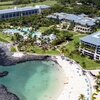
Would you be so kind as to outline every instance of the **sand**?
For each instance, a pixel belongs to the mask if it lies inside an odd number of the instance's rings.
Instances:
[[[57,100],[78,100],[78,99],[80,95],[81,94],[85,95],[86,99],[87,100],[91,100],[92,94],[91,88],[91,84],[89,79],[87,75],[83,75],[82,69],[80,65],[79,65],[75,62],[71,60],[69,61],[65,60],[67,59],[62,59],[61,56],[56,56],[56,60],[60,66],[61,66],[65,73],[66,77],[70,78],[69,79],[68,84],[66,84],[62,92],[58,97]]]

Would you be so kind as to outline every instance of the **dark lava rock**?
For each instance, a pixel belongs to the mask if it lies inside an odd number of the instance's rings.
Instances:
[[[40,60],[49,60],[52,58],[50,56],[36,55],[32,55],[26,54],[22,57],[21,58],[15,57],[12,56],[13,53],[9,51],[9,49],[5,46],[0,44],[0,65],[6,66],[15,65],[15,64],[27,61]]]
[[[4,72],[0,72],[0,77],[3,77],[8,75],[8,71],[2,71]]]
[[[12,53],[11,53],[7,47],[5,45],[1,44],[0,45],[0,65],[4,65],[4,63],[6,63],[10,62]]]
[[[0,100],[19,100],[19,99],[15,94],[8,92],[7,88],[3,85],[0,85]]]

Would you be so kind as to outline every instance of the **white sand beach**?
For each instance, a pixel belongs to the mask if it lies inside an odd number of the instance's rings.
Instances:
[[[91,84],[89,79],[87,75],[84,75],[82,70],[80,66],[80,64],[79,66],[76,62],[69,60],[71,59],[68,59],[65,57],[62,58],[61,56],[56,56],[56,60],[60,66],[61,66],[64,71],[66,75],[66,77],[70,77],[69,78],[68,84],[65,85],[64,89],[61,94],[58,98],[57,100],[78,100],[78,99],[80,95],[81,94],[85,95],[86,100],[91,100],[92,94]]]

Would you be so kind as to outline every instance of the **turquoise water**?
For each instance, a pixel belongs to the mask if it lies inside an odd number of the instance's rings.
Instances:
[[[56,65],[56,64],[52,62],[40,61],[33,61],[31,62],[27,62],[15,65],[11,67],[4,67],[0,66],[0,71],[9,71],[9,72],[8,76],[4,77],[5,78],[0,78],[0,84],[4,84],[9,90],[11,92],[15,93],[20,99],[21,100],[50,100],[47,98],[50,98],[56,95],[57,95],[57,90],[58,92],[61,84],[59,84],[61,81],[62,74],[58,69],[58,65]]]
[[[4,32],[7,33],[11,34],[18,33],[23,36],[27,35],[32,34],[32,37],[37,36],[39,39],[41,36],[41,32],[37,31],[31,32],[30,33],[29,28],[23,28],[23,31],[16,29],[5,29]],[[25,33],[26,33],[26,34],[25,35]]]

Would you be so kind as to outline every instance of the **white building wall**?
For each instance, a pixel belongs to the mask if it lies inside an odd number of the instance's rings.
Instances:
[[[95,60],[100,60],[100,54],[97,54],[97,48],[96,48],[94,53],[90,51],[83,48],[79,47],[79,51],[81,51],[81,53],[85,55],[85,51],[88,55],[88,57],[91,53],[93,56],[94,61]],[[97,59],[97,55],[99,58]],[[80,44],[81,44],[81,43],[80,42]]]
[[[84,33],[90,33],[91,32],[91,28],[89,27],[87,27],[79,25],[75,25],[74,29],[75,33],[76,31]]]

